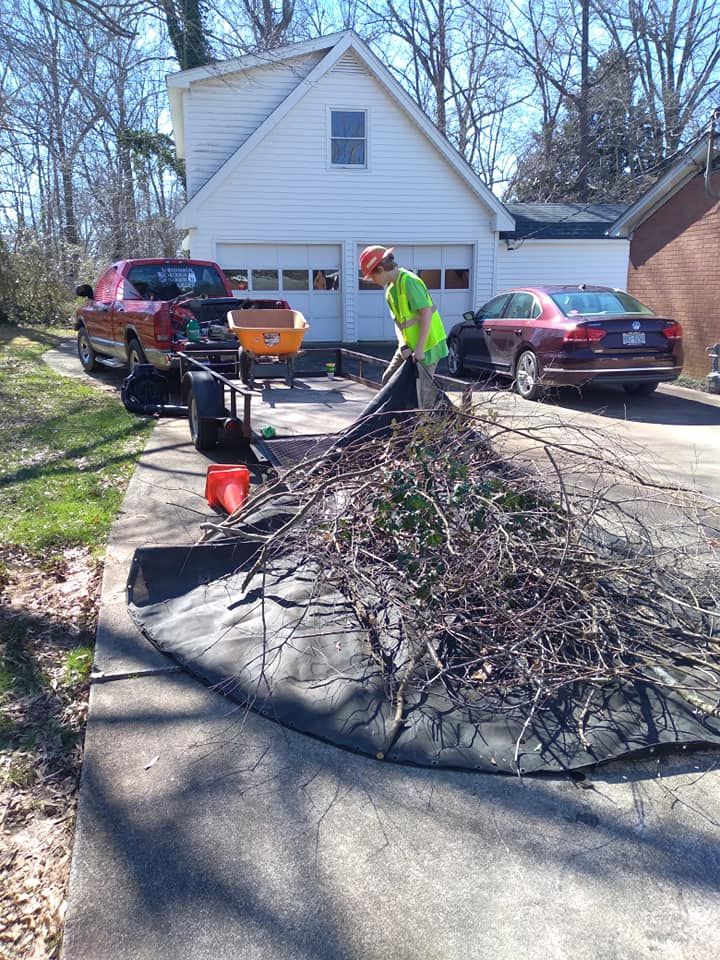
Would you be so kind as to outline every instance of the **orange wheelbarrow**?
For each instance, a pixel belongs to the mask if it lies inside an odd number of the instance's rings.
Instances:
[[[255,364],[284,363],[286,367],[286,382],[290,388],[294,382],[294,359],[300,350],[303,339],[309,325],[301,312],[290,309],[249,309],[228,311],[228,329],[239,340],[239,369],[241,381],[250,387],[254,385]]]

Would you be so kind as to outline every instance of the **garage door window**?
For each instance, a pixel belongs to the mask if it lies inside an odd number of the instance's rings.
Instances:
[[[252,288],[254,291],[265,290],[279,290],[279,279],[278,270],[273,270],[268,269],[264,270],[252,270]]]
[[[466,268],[446,268],[442,270],[438,268],[424,268],[417,270],[418,276],[424,281],[429,290],[457,290],[470,288],[470,271]],[[372,281],[365,280],[360,272],[358,272],[358,288],[362,291],[376,291],[381,288]]]
[[[469,289],[470,283],[470,277],[469,270],[465,268],[458,269],[452,268],[445,268],[445,289]]]
[[[316,269],[312,271],[313,275],[313,289],[319,292],[334,291],[339,289],[340,276],[339,269],[332,270],[324,269]]]
[[[417,273],[429,289],[438,290],[442,288],[441,277],[442,273],[440,269],[421,269]]]
[[[288,291],[304,291],[309,289],[308,270],[282,270],[282,289]]]
[[[249,271],[245,268],[224,268],[224,272],[228,278],[233,291],[245,291],[249,289]]]

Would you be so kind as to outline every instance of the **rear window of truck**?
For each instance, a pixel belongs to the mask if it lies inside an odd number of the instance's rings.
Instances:
[[[176,297],[189,295],[193,296],[224,297],[228,295],[222,278],[214,267],[188,264],[157,264],[155,265],[139,265],[131,268],[127,277],[128,284],[127,297],[148,300],[170,300]]]

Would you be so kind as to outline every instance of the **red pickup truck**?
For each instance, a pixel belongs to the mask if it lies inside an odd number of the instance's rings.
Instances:
[[[82,367],[90,373],[100,362],[110,366],[130,365],[131,371],[138,363],[147,362],[159,369],[168,369],[180,352],[194,353],[200,359],[219,349],[238,348],[237,339],[228,335],[227,314],[230,309],[255,308],[289,308],[285,300],[262,300],[235,297],[226,276],[218,265],[210,261],[154,258],[126,260],[114,263],[100,275],[94,290],[88,285],[77,286],[75,295],[85,298],[85,303],[76,310],[75,323],[78,354]],[[194,330],[188,338],[188,323]]]

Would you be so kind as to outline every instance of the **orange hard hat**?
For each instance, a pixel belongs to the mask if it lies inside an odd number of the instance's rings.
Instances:
[[[385,257],[393,253],[394,248],[386,248],[380,245],[373,245],[365,248],[361,253],[359,259],[360,269],[365,280],[371,281],[373,272]]]

